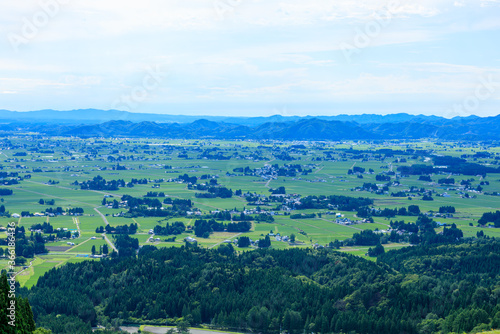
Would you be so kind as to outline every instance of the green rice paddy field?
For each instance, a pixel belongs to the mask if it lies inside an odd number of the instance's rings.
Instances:
[[[465,237],[475,237],[480,230],[487,236],[500,237],[500,229],[476,226],[478,219],[486,212],[500,210],[500,197],[491,194],[500,193],[500,173],[488,173],[486,177],[479,175],[455,175],[439,168],[431,176],[432,182],[418,180],[420,176],[398,177],[398,167],[420,164],[431,165],[433,157],[441,155],[465,159],[469,162],[497,168],[500,157],[500,148],[490,144],[478,143],[393,141],[384,143],[344,142],[335,143],[173,140],[45,138],[40,150],[41,140],[32,136],[4,138],[1,145],[2,160],[0,165],[4,184],[0,188],[12,190],[12,195],[3,195],[0,200],[6,212],[0,219],[0,227],[6,227],[11,220],[28,231],[32,225],[47,222],[56,228],[80,232],[79,238],[46,243],[49,253],[29,259],[28,268],[18,267],[18,280],[22,286],[33,286],[39,277],[49,270],[69,262],[87,261],[93,245],[98,252],[106,242],[96,229],[109,223],[112,226],[138,224],[137,237],[141,246],[178,247],[184,245],[184,238],[195,235],[188,229],[194,227],[195,215],[174,218],[144,217],[125,218],[128,207],[108,208],[102,205],[103,198],[120,201],[121,196],[144,197],[149,191],[164,192],[167,197],[192,200],[193,210],[206,214],[216,210],[243,210],[252,208],[242,195],[229,198],[197,198],[195,194],[200,192],[177,180],[180,175],[196,176],[201,184],[203,174],[216,179],[218,184],[229,189],[269,196],[269,190],[284,186],[287,194],[297,194],[303,197],[311,195],[338,195],[373,198],[375,208],[397,208],[417,204],[422,212],[438,212],[441,206],[453,206],[457,209],[452,218],[434,217],[436,221],[455,225],[463,231]],[[208,238],[196,238],[200,247],[218,247],[226,241],[234,242],[241,234],[257,241],[269,233],[297,237],[294,245],[272,239],[272,248],[311,247],[317,244],[324,245],[336,240],[345,240],[364,230],[387,230],[391,219],[414,223],[417,217],[399,216],[390,218],[374,217],[374,223],[343,225],[335,223],[336,218],[324,209],[300,211],[306,213],[322,213],[321,217],[306,219],[292,219],[276,208],[277,203],[262,205],[261,210],[272,210],[275,214],[273,223],[253,222],[251,232],[242,233],[214,232]],[[78,184],[92,179],[97,176],[110,180],[148,179],[147,183],[111,190],[82,190]],[[175,241],[166,241],[167,236],[155,236],[150,242],[148,232],[156,226],[181,220],[188,228],[187,232],[176,236]],[[309,173],[288,176],[272,173],[265,175],[260,172],[273,165],[279,168],[289,164],[298,164]],[[84,214],[77,216],[71,215],[16,217],[27,211],[33,215],[58,206],[64,211],[81,207]],[[388,182],[376,181],[377,174],[386,174],[392,171],[389,192],[378,194],[363,189],[364,183],[373,183],[382,186]],[[411,186],[432,192],[433,201],[423,201],[422,196],[392,197],[389,193],[408,190]],[[353,246],[339,249],[344,252],[366,257],[368,247]],[[334,211],[353,221],[358,220],[355,212]],[[229,158],[225,160],[203,157],[206,151]],[[386,251],[407,246],[407,244],[386,244]],[[438,183],[440,179],[452,178],[456,182],[445,186]],[[240,170],[246,167],[259,172],[245,176]],[[347,173],[354,167],[363,167],[364,173]],[[408,150],[426,150],[426,154],[410,155]],[[7,258],[0,258],[0,268],[7,268]],[[393,154],[377,153],[379,149],[393,149]],[[44,202],[55,200],[54,205],[40,204],[42,198]],[[292,160],[279,160],[285,152]],[[488,152],[486,156],[474,157],[479,152]],[[6,238],[5,232],[0,230],[0,238]],[[463,181],[471,186],[464,190]],[[7,182],[14,179],[18,182],[13,184]]]

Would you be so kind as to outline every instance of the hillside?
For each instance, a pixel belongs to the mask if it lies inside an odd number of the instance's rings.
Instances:
[[[500,268],[500,241],[484,239],[451,245],[416,246],[386,253],[377,264],[355,256],[328,250],[295,249],[285,250],[260,250],[237,255],[230,245],[214,250],[189,247],[156,249],[152,246],[143,247],[138,257],[84,262],[53,269],[40,278],[36,286],[27,293],[38,325],[50,328],[57,322],[81,323],[81,328],[91,325],[111,323],[174,324],[182,321],[191,326],[206,323],[223,330],[251,330],[266,333],[277,333],[280,329],[295,333],[309,332],[322,333],[354,332],[359,333],[434,333],[440,330],[445,333],[495,328],[500,327]]]
[[[367,123],[359,123],[352,121],[325,120],[318,118],[303,118],[295,121],[279,122],[269,122],[253,126],[199,119],[189,123],[159,123],[151,121],[135,122],[128,120],[114,120],[102,123],[92,124],[65,124],[61,123],[49,124],[17,122],[0,124],[0,132],[8,134],[30,131],[48,135],[90,137],[146,137],[192,139],[202,138],[223,139],[264,139],[287,140],[361,140],[412,139],[465,140],[482,141],[500,140],[500,115],[495,117],[481,118],[476,117],[447,120],[423,119],[417,118],[410,121],[399,122]]]

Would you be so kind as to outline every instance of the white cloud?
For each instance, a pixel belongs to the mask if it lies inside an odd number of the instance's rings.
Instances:
[[[480,41],[491,39],[500,27],[498,8],[499,0],[395,0],[396,5],[390,6],[391,1],[365,0],[279,0],[145,0],[138,2],[111,0],[88,0],[84,1],[68,1],[39,33],[15,54],[5,38],[0,39],[0,46],[4,51],[0,59],[0,89],[4,100],[14,101],[19,95],[34,105],[56,95],[61,98],[61,104],[78,106],[83,103],[109,106],[115,98],[141,82],[146,72],[145,68],[159,64],[172,72],[151,99],[159,105],[164,101],[190,102],[194,100],[237,101],[244,103],[261,100],[326,101],[387,98],[394,96],[418,96],[419,100],[462,94],[475,85],[479,76],[485,72],[497,73],[498,65],[493,59],[499,59],[499,48],[493,40],[488,49],[468,50],[468,43],[474,45],[477,35]],[[42,9],[36,0],[6,1],[0,13],[0,34],[21,32],[24,18],[29,20]],[[360,48],[353,62],[349,64],[342,56],[341,43],[353,44],[357,33],[384,13],[391,7],[391,19],[365,48]],[[227,11],[221,14],[216,8],[223,3]],[[464,32],[477,34],[472,37]]]

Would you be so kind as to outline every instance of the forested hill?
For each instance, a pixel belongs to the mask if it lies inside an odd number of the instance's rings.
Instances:
[[[482,238],[478,240],[449,245],[416,246],[386,253],[376,263],[351,255],[325,249],[258,250],[237,255],[231,245],[222,245],[217,251],[193,247],[155,249],[152,245],[143,247],[137,257],[112,259],[71,264],[47,272],[30,291],[24,291],[29,297],[38,326],[49,328],[64,328],[63,324],[70,324],[81,333],[91,333],[89,326],[128,323],[175,324],[180,322],[194,326],[205,323],[221,329],[273,333],[285,330],[292,334],[305,333],[432,333],[469,332],[474,329],[500,328],[500,240]]]
[[[0,133],[8,134],[28,131],[57,136],[104,137],[142,137],[196,139],[204,138],[225,139],[265,139],[288,140],[342,140],[411,139],[430,138],[448,140],[500,140],[500,116],[483,118],[475,117],[447,119],[436,117],[415,117],[411,118],[405,117],[384,118],[383,116],[362,118],[353,116],[351,121],[347,116],[338,119],[304,118],[279,119],[269,118],[267,122],[255,124],[242,124],[200,119],[190,123],[159,123],[150,121],[134,122],[126,120],[115,120],[102,123],[72,124],[59,123],[50,119],[50,124],[40,121],[34,123],[25,121],[3,122],[0,126]],[[229,120],[237,122],[236,117]]]

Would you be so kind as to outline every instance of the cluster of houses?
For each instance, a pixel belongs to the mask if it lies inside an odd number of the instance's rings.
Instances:
[[[347,225],[353,225],[366,223],[368,222],[367,219],[356,220],[352,220],[348,218],[338,218],[337,218],[333,221],[337,224],[349,226]],[[343,215],[341,216],[343,217]]]
[[[271,238],[272,237],[274,236],[276,241],[287,242],[291,241],[289,236],[281,236],[280,233],[273,234],[275,233],[271,232],[268,234]]]
[[[298,194],[272,194],[268,196],[262,194],[250,193],[246,193],[241,196],[246,197],[253,197],[258,199],[254,202],[249,203],[249,205],[269,206],[274,202],[279,202],[282,211],[291,211],[295,209],[295,206],[301,204],[300,200],[301,196]],[[255,211],[250,213],[257,213],[257,211],[253,210]],[[275,215],[274,211],[271,215]]]

